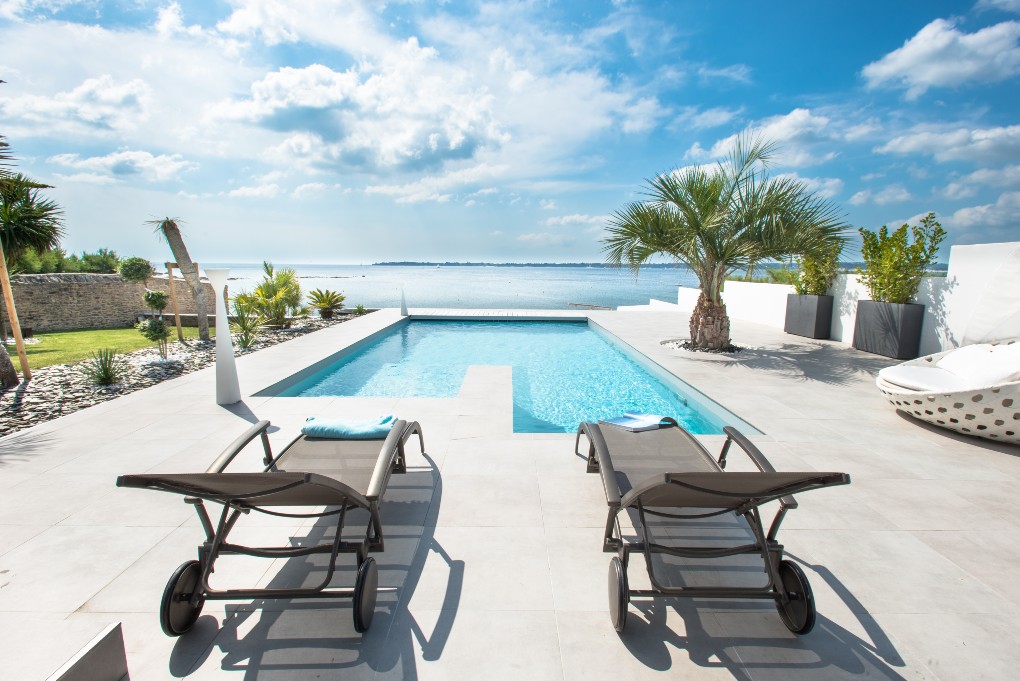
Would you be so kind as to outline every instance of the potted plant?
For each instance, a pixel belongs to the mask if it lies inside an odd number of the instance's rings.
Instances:
[[[921,279],[935,259],[940,245],[947,235],[931,211],[915,227],[905,224],[890,234],[884,225],[877,233],[863,228],[859,230],[863,238],[862,251],[865,269],[858,272],[872,299],[858,301],[853,340],[853,348],[897,359],[912,359],[918,356],[924,308],[922,304],[912,303]],[[908,228],[913,238],[912,244],[908,236]]]
[[[314,289],[309,293],[310,305],[313,309],[318,310],[322,319],[331,319],[336,311],[342,308],[345,298],[344,294],[331,290]]]
[[[793,282],[796,293],[788,295],[784,330],[788,333],[816,339],[830,339],[833,304],[833,297],[828,292],[839,268],[839,256],[845,243],[841,240],[834,240],[816,256],[806,255],[798,258],[799,274]]]

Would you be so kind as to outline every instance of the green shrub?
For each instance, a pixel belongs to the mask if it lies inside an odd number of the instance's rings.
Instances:
[[[802,256],[798,258],[800,274],[793,283],[798,295],[823,295],[827,294],[839,269],[839,257],[845,244],[841,240],[833,242],[829,248],[816,256]]]
[[[168,340],[171,334],[170,329],[161,318],[143,320],[136,327],[145,338],[151,341],[156,342],[158,351],[162,359],[167,359],[168,355]]]
[[[342,308],[345,298],[343,294],[335,291],[315,289],[310,292],[311,308],[319,311],[320,315],[323,319],[331,319],[335,311]]]
[[[81,364],[81,370],[90,382],[98,386],[106,386],[113,385],[121,381],[128,369],[126,364],[113,349],[104,348],[92,353],[92,357]]]
[[[302,305],[303,297],[296,273],[292,268],[276,271],[271,263],[267,261],[263,265],[265,276],[252,293],[244,292],[237,294],[235,299],[257,312],[263,319],[263,324],[273,326],[282,327],[288,324],[288,315],[299,316],[308,314],[308,309]]]
[[[795,285],[798,278],[798,273],[795,269],[790,269],[785,266],[778,268],[768,268],[765,270],[768,283],[791,285]]]
[[[239,347],[246,349],[252,347],[261,335],[261,328],[265,321],[259,313],[249,304],[235,297],[232,302],[234,322],[231,329],[236,335]]]
[[[121,261],[118,270],[119,274],[126,280],[144,282],[155,274],[155,270],[147,259],[139,257],[131,257]]]
[[[115,251],[101,247],[94,253],[83,252],[80,258],[74,254],[67,259],[67,267],[65,271],[74,272],[112,274],[117,272],[119,259]]]
[[[364,315],[367,311],[364,305],[358,304],[354,309],[354,311],[355,315],[359,316]]]
[[[873,300],[881,302],[906,303],[912,300],[927,269],[936,259],[938,247],[947,235],[931,211],[921,221],[920,225],[910,226],[905,224],[890,234],[885,225],[876,233],[864,228],[859,230],[863,240],[862,253],[865,269],[859,273]],[[908,228],[914,238],[912,244],[908,237]]]
[[[169,297],[167,292],[160,290],[147,290],[142,297],[147,307],[157,312],[161,315],[169,303]]]

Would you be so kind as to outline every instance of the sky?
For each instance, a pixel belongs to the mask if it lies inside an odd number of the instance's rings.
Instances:
[[[948,233],[940,260],[954,244],[1020,241],[1020,0],[927,1],[625,1],[466,2],[339,0],[0,0],[0,128],[19,159],[19,170],[54,187],[47,193],[65,209],[65,249],[73,253],[102,247],[163,262],[171,256],[145,221],[166,216],[179,218],[192,258],[203,262],[360,263],[407,260],[521,262],[603,261],[601,239],[612,212],[641,197],[646,179],[677,168],[723,160],[739,133],[760,134],[780,145],[770,172],[795,177],[838,206],[852,227],[898,226],[934,210]]]

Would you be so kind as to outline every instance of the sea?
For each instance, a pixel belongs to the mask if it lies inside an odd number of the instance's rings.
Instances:
[[[526,264],[520,265],[393,264],[353,265],[273,263],[277,269],[290,268],[296,270],[304,294],[314,289],[331,289],[346,295],[345,306],[363,305],[367,308],[400,307],[402,289],[408,307],[566,309],[648,304],[650,298],[676,303],[678,286],[697,287],[697,279],[687,267],[676,265],[643,267],[637,275],[630,269],[585,264],[569,265]],[[230,268],[228,284],[230,294],[252,290],[263,277],[262,263],[203,263],[201,266]]]

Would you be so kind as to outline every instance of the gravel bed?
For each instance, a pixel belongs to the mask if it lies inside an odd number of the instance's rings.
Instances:
[[[33,371],[32,379],[13,388],[0,391],[0,436],[7,435],[79,410],[215,364],[215,343],[195,340],[184,343],[175,340],[169,345],[168,360],[161,360],[155,346],[130,353],[120,355],[127,369],[122,384],[102,387],[93,385],[81,370],[82,362],[48,366]],[[330,320],[306,319],[294,324],[290,329],[266,329],[255,345],[248,349],[239,349],[235,343],[235,356],[242,356],[345,321],[352,315],[341,315]]]

